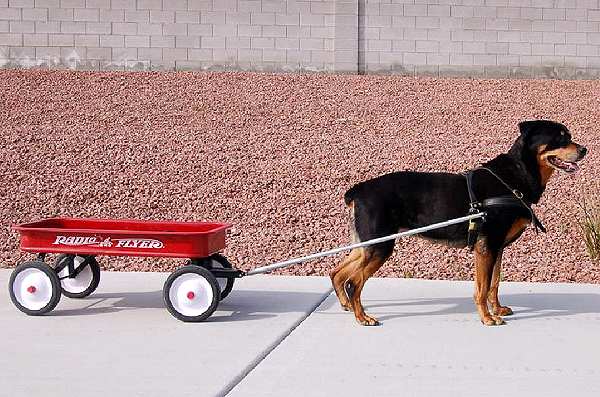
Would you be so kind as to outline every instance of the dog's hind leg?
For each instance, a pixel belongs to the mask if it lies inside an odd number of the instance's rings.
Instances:
[[[383,264],[391,254],[393,247],[393,242],[384,243],[385,248],[382,250],[372,247],[366,250],[362,260],[346,282],[344,286],[346,292],[352,305],[355,316],[357,320],[360,324],[370,326],[379,324],[378,320],[366,314],[362,305],[361,298],[361,294],[365,283]]]
[[[346,281],[356,268],[363,260],[364,252],[363,248],[358,248],[351,251],[346,258],[339,262],[337,266],[330,272],[331,281],[339,301],[343,309],[348,311],[353,309],[344,289],[344,284]]]
[[[475,287],[474,300],[480,316],[481,322],[486,325],[500,325],[505,323],[501,317],[490,314],[487,301],[490,289],[494,267],[497,257],[497,253],[490,247],[485,239],[479,239],[475,245]]]
[[[491,307],[491,311],[493,315],[500,316],[505,316],[513,314],[512,308],[506,306],[502,306],[499,301],[498,292],[499,285],[500,281],[501,267],[502,257],[502,249],[498,254],[497,258],[494,265],[491,284],[490,290],[488,294],[488,301]]]

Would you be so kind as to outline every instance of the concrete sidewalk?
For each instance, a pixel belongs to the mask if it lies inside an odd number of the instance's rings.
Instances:
[[[328,396],[332,395],[361,396],[562,396],[568,393],[577,396],[600,396],[600,285],[504,283],[500,286],[504,304],[511,305],[517,314],[506,318],[507,326],[485,327],[479,323],[471,297],[473,283],[375,278],[367,283],[363,294],[366,310],[384,322],[381,327],[360,327],[350,314],[341,311],[325,277],[254,276],[238,280],[232,293],[206,323],[184,324],[171,317],[163,306],[161,289],[167,273],[103,273],[99,289],[86,300],[72,300],[64,297],[51,316],[28,317],[14,309],[6,291],[10,270],[0,270],[0,323],[3,327],[0,342],[0,391],[6,396],[188,396]]]

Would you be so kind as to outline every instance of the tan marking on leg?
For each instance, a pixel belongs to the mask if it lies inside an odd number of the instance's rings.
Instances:
[[[479,239],[475,245],[475,286],[474,301],[480,316],[481,322],[485,325],[500,325],[504,323],[501,317],[491,315],[488,308],[487,301],[488,295],[490,291],[490,287],[494,265],[496,258],[490,250],[485,240]]]
[[[344,290],[344,284],[359,264],[363,261],[364,255],[364,248],[358,248],[351,251],[346,258],[343,259],[330,273],[330,277],[336,294],[341,305],[344,310],[352,310],[351,304]]]
[[[378,320],[366,314],[361,302],[361,295],[364,285],[368,279],[370,277],[381,267],[387,258],[383,259],[376,257],[370,257],[372,258],[363,260],[348,280],[353,286],[353,293],[350,299],[355,316],[358,322],[362,325],[366,325],[370,326],[379,324]]]
[[[498,292],[499,285],[500,281],[501,269],[502,255],[502,251],[500,251],[495,262],[493,270],[491,285],[490,290],[488,294],[488,301],[491,307],[491,312],[493,315],[500,316],[510,315],[513,314],[512,309],[506,306],[502,306],[499,301]]]

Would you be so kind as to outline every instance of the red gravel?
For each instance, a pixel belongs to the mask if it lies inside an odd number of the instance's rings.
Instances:
[[[9,267],[31,255],[20,253],[10,225],[56,215],[90,217],[227,221],[234,224],[224,255],[243,270],[348,243],[348,215],[341,196],[353,183],[387,172],[404,169],[462,171],[505,151],[517,136],[516,124],[524,119],[547,118],[566,123],[577,140],[591,150],[575,178],[561,174],[553,177],[537,211],[550,233],[535,235],[530,229],[505,255],[504,280],[600,282],[600,265],[589,260],[578,232],[576,197],[597,178],[595,169],[600,165],[600,139],[597,129],[600,112],[600,81],[569,81],[479,80],[357,76],[227,73],[104,73],[0,70],[0,200],[0,267]],[[451,249],[414,239],[399,241],[395,255],[377,275],[453,279],[470,279],[473,271],[471,254],[466,250]],[[131,270],[169,270],[182,263],[175,260],[101,257],[100,262],[106,269]],[[333,258],[285,270],[289,274],[325,274],[332,266]]]

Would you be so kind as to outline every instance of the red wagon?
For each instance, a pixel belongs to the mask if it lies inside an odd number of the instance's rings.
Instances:
[[[95,259],[96,255],[189,258],[189,263],[171,274],[166,281],[163,290],[166,307],[173,316],[184,321],[202,321],[212,314],[220,301],[226,297],[233,287],[234,279],[243,275],[241,271],[234,269],[227,259],[218,253],[224,248],[226,231],[231,225],[222,223],[86,219],[64,218],[52,218],[36,222],[18,225],[13,228],[20,233],[20,245],[22,250],[39,254],[37,260],[20,264],[11,275],[9,289],[10,297],[18,309],[29,315],[41,315],[54,309],[60,300],[61,294],[73,298],[83,298],[94,292],[100,282],[100,268]],[[52,265],[47,264],[44,260],[47,253],[60,253]]]

